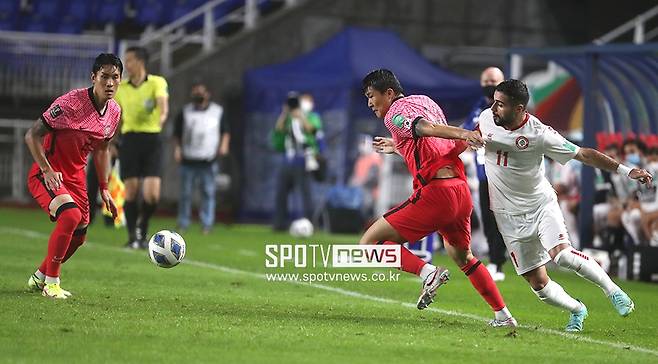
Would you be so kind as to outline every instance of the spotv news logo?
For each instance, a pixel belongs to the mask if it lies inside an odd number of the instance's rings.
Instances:
[[[286,244],[267,244],[265,248],[265,267],[270,268],[281,268],[293,266],[299,268],[315,267],[319,265],[324,267],[347,268],[361,268],[382,267],[397,268],[401,267],[401,245],[338,245],[302,244],[298,245]]]

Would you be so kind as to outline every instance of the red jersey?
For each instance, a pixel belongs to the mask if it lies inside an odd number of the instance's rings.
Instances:
[[[448,166],[452,166],[459,178],[465,180],[464,165],[458,156],[464,149],[464,142],[434,137],[420,137],[415,134],[414,130],[416,122],[422,118],[430,122],[440,124],[447,124],[446,119],[440,107],[429,97],[422,95],[412,95],[394,100],[384,119],[385,126],[391,133],[397,149],[405,160],[408,169],[414,179],[414,190],[427,184],[435,175],[439,169]]]
[[[42,122],[52,132],[45,136],[43,143],[46,156],[54,171],[63,173],[63,183],[81,186],[85,186],[85,168],[89,152],[95,150],[100,143],[113,137],[120,120],[121,110],[119,106],[114,100],[110,99],[102,115],[97,109],[93,100],[92,87],[73,90],[57,98],[41,117]],[[32,168],[38,170],[39,166],[35,163]]]

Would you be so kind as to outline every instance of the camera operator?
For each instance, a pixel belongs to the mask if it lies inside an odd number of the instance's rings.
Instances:
[[[274,230],[285,230],[288,226],[288,195],[296,187],[301,195],[303,208],[303,217],[310,219],[312,215],[312,203],[310,189],[310,182],[311,174],[317,171],[320,167],[317,159],[318,151],[318,143],[315,135],[322,129],[322,122],[318,115],[312,111],[312,97],[308,94],[299,95],[295,92],[290,92],[277,121],[272,136],[273,147],[277,152],[284,153],[284,160],[278,177],[275,200],[275,211],[273,225]]]

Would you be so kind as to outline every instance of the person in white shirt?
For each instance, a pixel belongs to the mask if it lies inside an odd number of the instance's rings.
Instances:
[[[483,111],[479,118],[479,129],[485,144],[485,168],[489,183],[491,207],[517,273],[526,279],[539,299],[549,304],[569,310],[572,314],[565,331],[582,331],[584,320],[588,314],[585,305],[567,294],[561,286],[549,278],[545,266],[550,260],[599,286],[609,298],[619,314],[625,316],[634,311],[634,303],[626,293],[612,281],[603,269],[592,258],[573,248],[555,193],[545,176],[543,158],[547,156],[562,164],[574,159],[593,167],[617,173],[645,184],[653,179],[646,170],[626,166],[591,148],[581,148],[567,140],[554,130],[526,111],[529,96],[527,88],[523,82],[511,79],[503,82],[497,86],[492,107]]]

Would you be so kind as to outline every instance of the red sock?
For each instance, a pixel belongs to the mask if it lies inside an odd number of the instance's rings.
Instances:
[[[69,245],[65,255],[62,261],[62,264],[66,262],[76,251],[85,241],[86,237],[86,228],[81,229],[74,231]]]
[[[381,241],[377,244],[390,245],[401,245],[401,269],[406,272],[413,273],[411,274],[419,275],[422,267],[427,263],[414,254],[408,249],[398,243],[389,241]]]
[[[48,256],[49,255],[47,255],[42,262],[38,270],[45,275],[47,270]]]
[[[465,265],[460,268],[467,276],[474,287],[490,306],[494,311],[498,311],[505,307],[505,303],[498,289],[489,272],[486,268],[477,258],[473,258]]]
[[[73,232],[78,225],[81,219],[81,211],[76,207],[63,210],[58,216],[56,226],[50,237],[48,245],[48,251],[46,272],[46,276],[51,277],[59,277],[61,265],[70,243]]]

